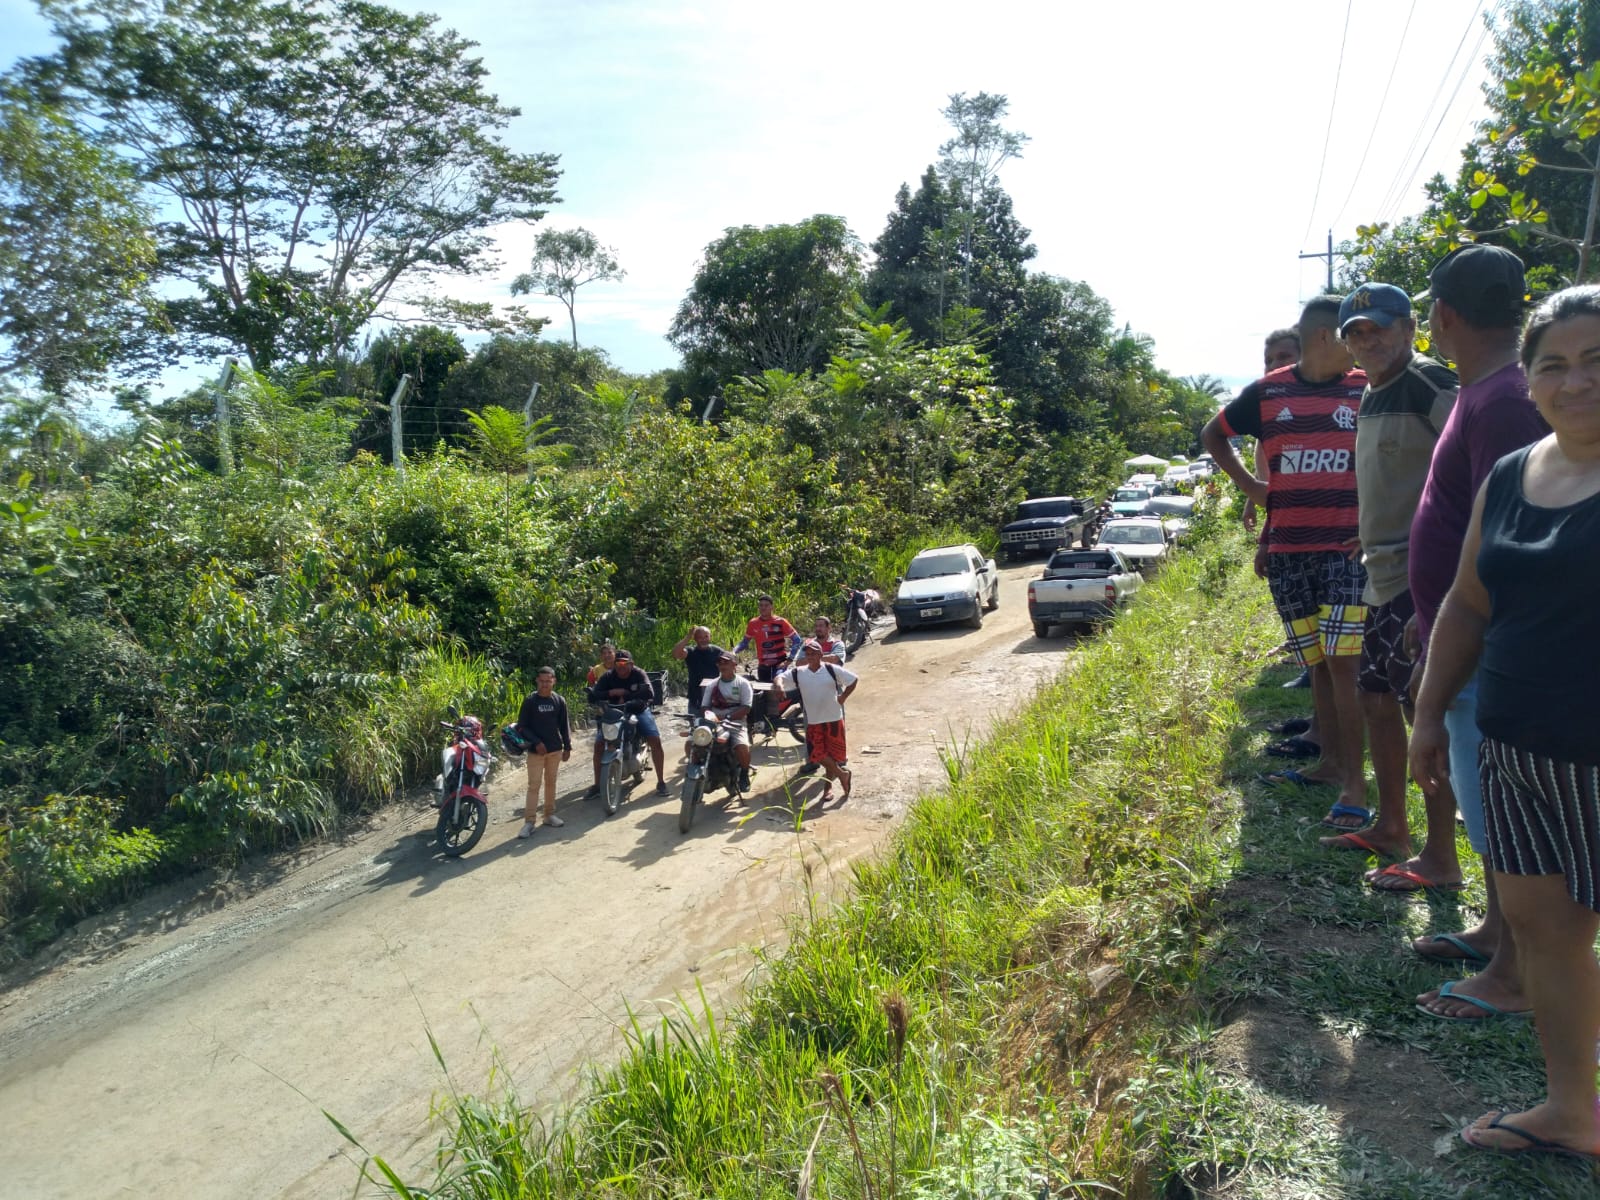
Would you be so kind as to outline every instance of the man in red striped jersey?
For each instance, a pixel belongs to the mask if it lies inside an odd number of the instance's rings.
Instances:
[[[1298,363],[1271,372],[1248,387],[1204,427],[1201,440],[1219,467],[1268,512],[1268,583],[1290,644],[1311,674],[1314,707],[1323,750],[1322,759],[1305,772],[1286,771],[1265,779],[1302,785],[1326,782],[1340,787],[1336,808],[1364,809],[1363,720],[1357,681],[1366,611],[1362,597],[1367,582],[1364,567],[1349,551],[1358,537],[1355,443],[1357,415],[1367,381],[1338,335],[1339,296],[1319,296],[1304,305],[1298,327],[1302,346]],[[1240,435],[1256,436],[1265,447],[1270,479],[1260,480],[1240,461],[1228,438]]]

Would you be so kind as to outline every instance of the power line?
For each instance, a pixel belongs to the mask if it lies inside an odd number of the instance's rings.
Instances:
[[[1423,109],[1415,131],[1402,157],[1394,177],[1385,192],[1377,214],[1380,220],[1387,221],[1393,216],[1395,210],[1403,201],[1409,184],[1426,152],[1424,148],[1415,165],[1411,165],[1413,155],[1416,151],[1433,110],[1442,95],[1474,25],[1482,16],[1484,0],[1480,0],[1469,17],[1451,57],[1446,66],[1429,104]],[[1469,69],[1472,60],[1470,56],[1467,61]]]
[[[1349,190],[1330,226],[1337,226],[1354,195],[1376,134],[1381,124],[1385,107],[1402,55],[1407,35],[1416,7],[1417,0],[1412,0],[1395,55],[1368,139],[1364,147]]]
[[[1339,87],[1351,13],[1353,8],[1353,0],[1347,0],[1347,7],[1338,60],[1329,115],[1316,185],[1306,228],[1301,239],[1302,245],[1308,237],[1314,222],[1322,184],[1334,118],[1336,113]]]

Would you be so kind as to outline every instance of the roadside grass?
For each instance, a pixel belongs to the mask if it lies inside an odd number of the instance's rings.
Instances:
[[[719,1021],[701,1000],[656,1023],[631,1022],[620,1062],[595,1070],[586,1095],[571,1109],[533,1114],[498,1077],[484,1100],[451,1092],[440,1102],[446,1128],[435,1174],[425,1185],[404,1184],[382,1159],[366,1158],[364,1177],[400,1196],[483,1197],[1010,1197],[1156,1194],[1190,1148],[1225,1166],[1271,1141],[1247,1115],[1260,1105],[1197,1054],[1207,1042],[1199,1028],[1184,1035],[1195,1053],[1173,1055],[1175,1018],[1190,1019],[1186,996],[1216,947],[1201,935],[1209,901],[1235,864],[1236,798],[1218,782],[1238,728],[1234,689],[1278,635],[1262,617],[1268,601],[1245,567],[1242,538],[1227,531],[1178,559],[1114,628],[1086,643],[1071,669],[977,748],[947,750],[948,789],[920,798],[883,856],[855,867],[852,894],[830,910],[805,909],[784,952],[763,959],[740,1010]],[[1274,1108],[1276,1126],[1299,1128],[1295,1111]],[[1268,1160],[1288,1171],[1287,1151]]]
[[[1600,1173],[1588,1165],[1541,1156],[1501,1156],[1465,1147],[1456,1135],[1461,1126],[1493,1108],[1520,1109],[1543,1098],[1544,1087],[1538,1039],[1530,1021],[1445,1022],[1417,1011],[1414,997],[1468,970],[1424,962],[1408,946],[1417,935],[1472,927],[1484,905],[1480,865],[1460,833],[1457,847],[1470,885],[1461,894],[1382,895],[1365,886],[1361,875],[1376,861],[1355,853],[1324,850],[1317,841],[1332,789],[1301,791],[1256,783],[1267,720],[1308,711],[1307,693],[1282,690],[1291,668],[1269,667],[1237,693],[1244,720],[1232,733],[1225,774],[1243,793],[1238,845],[1227,884],[1216,895],[1194,989],[1178,1019],[1157,1029],[1141,1082],[1130,1093],[1156,1176],[1170,1180],[1166,1196],[1339,1200],[1499,1200],[1528,1197],[1570,1200],[1600,1196]],[[1425,826],[1421,798],[1413,785],[1408,809],[1417,845]]]

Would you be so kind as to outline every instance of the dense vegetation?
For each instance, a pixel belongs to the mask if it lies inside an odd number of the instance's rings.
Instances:
[[[0,918],[13,951],[157,877],[327,829],[345,813],[381,802],[432,763],[435,720],[452,700],[502,721],[539,664],[575,680],[603,636],[626,638],[648,666],[697,619],[733,639],[756,591],[772,590],[791,619],[835,603],[843,580],[890,584],[919,539],[987,537],[1027,491],[1095,493],[1129,451],[1185,452],[1217,401],[1215,380],[1176,381],[1088,286],[1028,271],[1034,252],[998,176],[1028,139],[1004,127],[1004,96],[951,97],[951,136],[915,193],[903,188],[871,255],[838,217],[730,230],[711,241],[671,329],[683,366],[652,377],[629,377],[577,337],[577,289],[623,276],[621,260],[590,235],[543,239],[514,292],[544,290],[568,306],[570,339],[544,340],[524,309],[455,303],[437,285],[493,262],[492,225],[540,219],[560,180],[555,156],[509,152],[502,135],[518,114],[495,98],[470,45],[432,19],[349,0],[286,6],[266,0],[180,0],[104,12],[43,0],[59,49],[15,65],[0,87]],[[176,359],[221,352],[244,364],[186,395],[152,400],[149,379]],[[392,459],[389,400],[406,377],[402,461]],[[370,324],[403,300],[436,323]]]

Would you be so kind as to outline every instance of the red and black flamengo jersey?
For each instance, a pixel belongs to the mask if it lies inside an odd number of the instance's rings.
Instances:
[[[1367,376],[1357,368],[1330,382],[1306,382],[1295,365],[1276,370],[1246,387],[1221,413],[1221,424],[1228,436],[1249,435],[1258,438],[1265,448],[1270,472],[1267,546],[1269,553],[1340,551],[1358,536],[1358,508],[1355,463],[1356,424]]]
[[[769,620],[763,620],[759,617],[751,618],[747,623],[745,636],[756,648],[758,663],[763,666],[770,666],[786,661],[789,656],[790,645],[795,633],[793,626],[784,618],[775,616]]]

